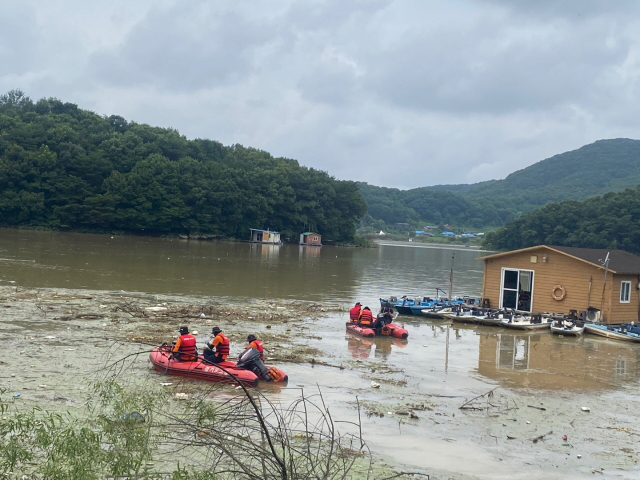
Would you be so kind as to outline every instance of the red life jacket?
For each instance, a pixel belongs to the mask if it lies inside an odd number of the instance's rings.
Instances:
[[[373,315],[371,311],[372,310],[362,310],[360,318],[360,323],[363,325],[369,325],[372,323],[373,319]]]
[[[261,360],[264,360],[264,353],[263,355],[264,350],[263,343],[259,340],[254,340],[248,344],[246,348],[255,348],[260,354]]]
[[[193,335],[189,334],[185,334],[180,336],[180,344],[178,352],[183,360],[190,360],[194,359],[197,353],[196,346],[196,339]]]
[[[229,355],[230,351],[229,345],[230,345],[229,339],[223,334],[219,333],[215,336],[217,337],[221,337],[222,341],[216,345],[216,354],[220,357],[225,358]]]
[[[354,307],[350,309],[350,321],[353,322],[357,322],[359,318],[361,310],[361,306],[359,305],[355,305]]]

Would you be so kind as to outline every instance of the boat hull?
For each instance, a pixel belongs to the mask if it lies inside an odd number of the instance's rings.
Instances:
[[[550,328],[552,333],[561,335],[570,336],[578,336],[583,334],[585,330],[585,327],[574,327],[570,328],[562,327],[556,327],[552,325]]]
[[[457,323],[474,324],[480,324],[481,320],[481,317],[467,315],[445,314],[444,315],[445,318]]]
[[[233,384],[241,383],[246,386],[254,387],[258,385],[260,378],[251,371],[236,367],[236,362],[228,361],[222,362],[218,364],[212,364],[205,361],[200,357],[195,361],[181,361],[174,358],[169,347],[157,347],[152,350],[149,358],[155,370],[171,375],[183,376],[196,379],[215,382]],[[282,370],[278,369],[281,378],[280,382],[287,383],[288,377]]]
[[[545,322],[541,323],[519,322],[514,322],[510,323],[507,321],[502,320],[501,325],[506,328],[520,330],[525,330],[529,331],[538,330],[549,330],[551,323]]]
[[[640,336],[636,335],[634,336],[627,334],[621,333],[617,331],[613,330],[609,330],[606,325],[587,324],[585,327],[586,332],[592,334],[612,339],[623,341],[636,343],[640,343]]]

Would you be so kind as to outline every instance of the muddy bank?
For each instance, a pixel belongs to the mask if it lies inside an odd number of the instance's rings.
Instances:
[[[7,352],[0,363],[1,386],[21,395],[14,400],[23,407],[37,406],[52,409],[80,409],[89,391],[89,384],[98,371],[127,355],[139,353],[134,369],[126,371],[129,382],[167,379],[151,369],[146,357],[151,345],[173,341],[180,325],[188,324],[202,346],[209,337],[212,325],[220,326],[232,340],[232,354],[238,354],[250,332],[264,340],[268,357],[290,375],[290,387],[267,393],[283,403],[298,395],[300,388],[321,388],[332,414],[341,420],[355,421],[361,411],[363,435],[380,461],[397,469],[429,473],[433,479],[476,479],[517,478],[604,478],[631,479],[640,477],[638,462],[639,421],[634,406],[639,390],[635,379],[597,389],[553,390],[510,385],[502,379],[485,377],[478,372],[478,353],[468,347],[479,332],[468,328],[450,333],[453,342],[447,351],[449,361],[444,369],[436,363],[444,346],[443,327],[424,323],[407,324],[410,334],[408,341],[357,338],[344,333],[345,306],[285,300],[254,300],[250,302],[220,297],[210,298],[64,289],[27,289],[11,285],[0,287],[0,337]],[[198,381],[173,381],[177,393],[193,393],[205,388]],[[592,355],[605,350],[606,343],[595,343]],[[545,344],[540,340],[530,341],[532,352]],[[339,428],[354,429],[348,423]]]

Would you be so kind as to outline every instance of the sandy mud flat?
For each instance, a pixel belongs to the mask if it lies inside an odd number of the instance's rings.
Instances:
[[[353,341],[344,333],[345,306],[278,300],[253,300],[249,302],[231,298],[210,298],[99,291],[52,289],[26,289],[12,285],[0,287],[0,337],[5,353],[0,363],[0,384],[10,392],[21,395],[14,400],[22,409],[34,406],[52,410],[80,408],[93,375],[116,359],[139,352],[138,368],[126,374],[162,382],[167,379],[151,369],[146,354],[153,345],[172,341],[183,323],[197,332],[198,344],[203,346],[213,325],[221,326],[232,342],[232,356],[240,352],[249,333],[255,333],[265,342],[269,362],[283,368],[291,377],[288,389],[272,393],[284,401],[288,392],[302,385],[320,386],[335,417],[352,421],[357,418],[358,406],[363,418],[363,434],[380,464],[394,467],[396,471],[426,472],[434,479],[560,478],[565,479],[597,478],[640,479],[638,461],[640,418],[637,408],[638,382],[606,391],[509,388],[476,377],[455,385],[428,381],[418,368],[404,368],[417,360],[405,343],[393,346],[396,361],[387,363],[385,357],[361,358],[348,354],[344,344]],[[176,383],[182,388],[199,389],[197,381]]]

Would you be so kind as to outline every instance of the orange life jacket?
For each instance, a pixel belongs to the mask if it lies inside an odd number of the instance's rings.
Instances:
[[[224,334],[218,333],[214,339],[220,336],[221,340],[215,347],[216,354],[226,360],[230,352],[230,346],[229,348],[230,343],[228,338]]]
[[[260,352],[260,356],[261,360],[264,360],[264,353],[263,355],[264,350],[263,343],[259,340],[254,340],[248,344],[246,348],[253,348]]]
[[[196,359],[197,352],[196,347],[196,339],[193,335],[189,334],[184,334],[179,337],[179,343],[177,352],[180,359],[185,360],[191,361]]]
[[[356,322],[357,322],[360,316],[361,309],[361,305],[355,305],[354,307],[350,309],[350,321],[355,323]]]
[[[362,310],[360,317],[360,324],[363,325],[369,325],[372,323],[373,319],[373,315],[371,311],[372,310]]]

